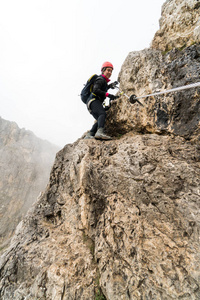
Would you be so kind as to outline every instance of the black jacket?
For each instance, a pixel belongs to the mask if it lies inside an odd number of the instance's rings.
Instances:
[[[93,92],[92,92],[96,99],[100,100],[103,104],[104,99],[105,101],[107,91],[109,88],[109,87],[105,78],[101,75],[95,80],[93,87]]]

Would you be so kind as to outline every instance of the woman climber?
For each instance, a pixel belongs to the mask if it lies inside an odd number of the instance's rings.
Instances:
[[[97,77],[97,78],[94,83],[93,87],[92,92],[86,102],[89,111],[95,119],[98,122],[95,122],[90,131],[87,133],[85,138],[88,139],[93,138],[98,139],[109,140],[112,138],[111,137],[105,134],[104,129],[106,117],[106,110],[103,106],[103,103],[106,97],[109,97],[111,101],[119,97],[108,93],[108,89],[112,88],[113,90],[115,87],[116,83],[107,84],[110,80],[109,78],[111,77],[113,69],[113,65],[109,62],[104,62],[101,68],[101,75]]]

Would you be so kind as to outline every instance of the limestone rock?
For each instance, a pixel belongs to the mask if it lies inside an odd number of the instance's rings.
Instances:
[[[162,15],[160,19],[160,29],[156,33],[152,42],[152,48],[159,49],[163,51],[168,51],[174,48],[182,48],[200,42],[200,4],[199,0],[167,0],[162,7]]]
[[[24,129],[19,129],[16,123],[4,120],[5,119],[0,118],[0,251],[6,247],[15,230],[16,227],[26,213],[41,191],[43,191],[48,181],[51,168],[53,164],[58,147],[51,144],[38,138],[31,132]]]
[[[27,216],[19,226],[10,248],[1,258],[0,268],[1,274],[0,296],[2,300],[11,299],[96,299],[98,293],[109,300],[124,299],[200,299],[199,276],[200,247],[199,242],[200,152],[195,146],[180,137],[160,136],[155,134],[147,135],[135,135],[130,133],[119,139],[107,142],[80,140],[72,145],[68,145],[58,153],[51,173],[49,185]]]
[[[139,133],[156,133],[161,134],[165,132],[176,135],[195,140],[199,143],[200,123],[199,124],[200,104],[199,100],[200,92],[200,88],[198,87],[177,92],[144,98],[140,100],[144,107],[137,104],[131,104],[124,95],[114,102],[109,112],[109,120],[107,127],[109,133],[117,136],[133,130]],[[178,87],[187,85],[192,83],[199,82],[200,74],[200,45],[197,44],[192,46],[188,47],[181,51],[174,49],[163,56],[160,50],[148,49],[137,52],[130,52],[122,66],[119,76],[120,87],[123,92],[124,90],[129,97],[133,94],[141,96]]]
[[[200,88],[195,88],[176,93],[162,95],[141,100],[144,105],[132,104],[124,97],[114,101],[108,113],[106,127],[109,134],[113,136],[113,140],[107,141],[88,140],[81,138],[73,144],[67,145],[57,154],[50,176],[49,184],[18,227],[9,249],[0,257],[0,299],[5,300],[11,299],[42,300],[50,299],[59,300],[117,300],[148,299],[165,300],[172,299],[195,300],[200,299],[200,245],[199,241],[200,223],[200,130],[199,124],[200,104]],[[162,48],[155,47],[138,52],[131,52],[126,59],[119,75],[120,87],[126,94],[139,96],[199,81],[200,69],[200,44],[196,43],[180,50],[176,48],[163,54]],[[199,10],[198,1],[186,1],[165,1],[162,12],[170,11],[171,6],[180,12],[180,19],[186,23],[184,8]],[[187,32],[194,29],[189,22]],[[176,28],[182,34],[182,24]],[[174,10],[169,13],[175,18]],[[163,13],[161,25],[165,22]],[[192,12],[195,21],[196,14]],[[166,36],[166,46],[169,40]]]

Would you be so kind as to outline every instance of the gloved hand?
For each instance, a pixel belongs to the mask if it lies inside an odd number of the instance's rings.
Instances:
[[[109,94],[108,96],[111,100],[115,100],[116,99],[120,97],[118,96],[114,96],[116,95]]]
[[[105,111],[108,111],[109,110],[111,106],[106,106],[104,107]]]
[[[112,83],[108,86],[110,90],[111,87],[111,89],[115,89],[117,84],[119,83],[116,81]]]

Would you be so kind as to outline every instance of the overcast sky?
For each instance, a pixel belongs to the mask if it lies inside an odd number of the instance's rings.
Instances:
[[[149,47],[155,33],[159,27],[159,20],[161,16],[161,7],[165,0],[145,0],[141,1],[133,0],[72,0],[0,0],[0,116],[6,120],[15,121],[19,127],[32,131],[39,137],[47,140],[61,147],[68,143],[72,143],[93,125],[93,119],[80,99],[79,95],[85,81],[94,73],[100,74],[101,65],[105,61],[110,61],[114,66],[112,81],[117,80],[121,67],[129,52],[142,50]]]

